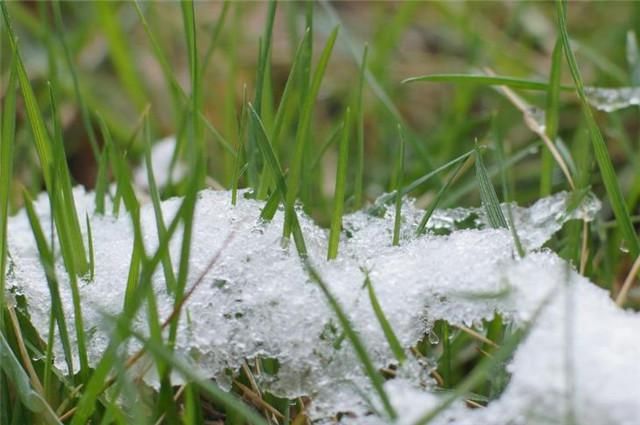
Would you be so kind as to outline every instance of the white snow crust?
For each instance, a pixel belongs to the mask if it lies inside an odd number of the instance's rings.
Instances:
[[[640,423],[640,315],[617,308],[606,292],[579,275],[570,265],[542,245],[569,219],[593,220],[600,202],[590,195],[572,213],[565,213],[569,195],[561,193],[540,200],[529,208],[511,206],[518,234],[528,254],[519,259],[510,230],[488,228],[482,209],[436,210],[429,223],[430,232],[420,237],[413,236],[423,213],[409,200],[404,201],[401,246],[391,246],[394,213],[390,208],[377,217],[364,210],[345,216],[338,260],[326,261],[328,233],[300,212],[300,221],[311,260],[348,315],[378,368],[397,364],[370,304],[364,281],[368,272],[380,303],[399,340],[407,349],[429,334],[436,319],[467,326],[481,325],[498,311],[514,328],[528,323],[541,307],[541,313],[508,365],[512,377],[503,394],[485,408],[469,409],[460,401],[436,418],[437,425],[564,423],[571,416],[577,424],[628,425]],[[259,220],[262,203],[239,194],[237,206],[231,205],[229,192],[205,190],[199,193],[191,248],[189,288],[220,249],[222,254],[183,309],[175,352],[227,389],[230,383],[228,371],[236,371],[245,359],[274,358],[279,362],[278,374],[258,376],[262,388],[284,397],[310,396],[312,419],[325,419],[339,412],[351,412],[342,421],[361,424],[390,423],[384,416],[372,414],[366,397],[378,403],[367,378],[318,286],[308,277],[292,243],[286,247],[281,240],[283,215],[280,210],[270,223]],[[80,283],[90,362],[97,363],[107,346],[110,333],[103,314],[117,315],[122,309],[133,240],[130,218],[125,212],[118,217],[93,215],[94,196],[77,187],[74,192],[79,215],[90,214],[96,261],[95,280]],[[48,338],[50,295],[26,214],[21,212],[10,220],[8,245],[11,255],[7,284],[13,293],[25,295],[31,320],[44,339]],[[398,369],[398,377],[384,384],[399,415],[397,423],[410,424],[442,400],[429,375],[432,363],[413,359]],[[153,208],[149,203],[141,208],[145,247],[152,253],[158,242]],[[160,318],[168,317],[173,308],[173,298],[166,292],[163,274],[160,268],[153,277]],[[74,338],[71,293],[62,261],[58,258],[57,274],[71,337]],[[35,205],[42,223],[50,222],[47,196],[40,195]],[[182,200],[175,198],[161,203],[166,223],[173,217]],[[182,235],[177,234],[171,242],[171,258],[177,270]],[[64,373],[66,367],[61,346],[55,343],[56,365]],[[143,307],[134,324],[140,332],[148,334]],[[134,340],[127,345],[130,354],[141,348]],[[156,384],[152,369],[144,378],[150,385]],[[223,248],[230,232],[234,238]],[[473,229],[463,229],[471,220]]]

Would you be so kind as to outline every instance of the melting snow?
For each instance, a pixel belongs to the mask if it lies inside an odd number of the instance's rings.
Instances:
[[[438,416],[436,423],[500,425],[563,421],[572,413],[580,424],[635,424],[640,406],[640,364],[639,315],[618,309],[604,292],[579,275],[559,257],[541,246],[570,218],[593,219],[600,202],[590,195],[570,215],[565,212],[569,195],[562,193],[542,199],[529,208],[512,207],[517,230],[529,254],[518,259],[509,230],[488,228],[482,209],[436,210],[428,225],[433,232],[418,238],[413,236],[423,213],[408,200],[403,203],[402,246],[392,248],[393,211],[383,211],[380,217],[361,211],[345,217],[339,260],[326,262],[327,232],[301,213],[300,221],[312,261],[347,312],[378,368],[396,363],[370,305],[363,283],[368,272],[380,302],[401,343],[408,348],[427,335],[436,319],[462,325],[478,324],[499,312],[516,327],[527,322],[551,293],[550,301],[510,363],[511,380],[502,396],[483,409],[468,409],[460,402]],[[384,418],[364,414],[371,409],[361,394],[376,400],[368,381],[319,288],[309,280],[293,247],[281,247],[282,211],[268,224],[258,218],[263,203],[240,196],[236,207],[230,206],[230,192],[202,191],[197,204],[190,262],[190,286],[233,231],[235,235],[184,309],[175,350],[224,387],[229,387],[228,370],[237,370],[245,359],[264,357],[279,359],[278,374],[258,376],[262,387],[284,397],[312,396],[312,418],[325,418],[337,412],[354,412],[354,423],[385,423]],[[90,361],[96,364],[108,343],[109,333],[102,314],[118,314],[122,306],[132,246],[131,218],[93,215],[93,195],[76,188],[74,192],[80,216],[90,211],[96,260],[95,280],[82,283],[81,290]],[[46,339],[49,326],[49,293],[26,215],[22,211],[9,222],[9,247],[12,257],[7,282],[13,292],[25,294],[33,324]],[[439,402],[429,375],[431,364],[412,360],[398,370],[398,377],[385,384],[402,423],[410,423]],[[146,246],[151,251],[158,243],[153,208],[147,204],[140,210]],[[161,270],[153,276],[161,318],[172,312],[173,300],[166,292]],[[67,317],[73,317],[71,297],[61,260],[56,267]],[[48,200],[42,195],[35,204],[43,224],[49,221]],[[181,201],[172,198],[162,203],[165,219],[171,219]],[[177,234],[171,244],[172,261],[177,265],[181,235]],[[57,368],[67,370],[60,345],[55,346]],[[142,312],[134,324],[142,333],[147,330]],[[134,341],[127,348],[131,354],[140,347]],[[153,386],[154,378],[150,371],[144,378]],[[474,229],[463,229],[471,221]]]

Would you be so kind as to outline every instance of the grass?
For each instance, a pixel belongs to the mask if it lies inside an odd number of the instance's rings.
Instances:
[[[635,33],[626,31],[640,23],[640,7],[632,3],[569,5],[525,4],[507,9],[503,4],[352,4],[277,2],[258,4],[229,2],[113,3],[38,2],[37,6],[1,1],[0,73],[2,102],[0,136],[0,424],[171,423],[201,424],[215,411],[229,424],[307,424],[305,400],[280,399],[261,390],[253,375],[273,366],[274,359],[259,359],[239,371],[232,392],[226,392],[201,371],[186,364],[174,351],[181,311],[194,290],[188,287],[194,214],[199,191],[213,182],[233,190],[233,200],[246,195],[266,202],[260,217],[269,222],[282,209],[284,248],[291,236],[311,281],[319,287],[338,320],[342,336],[352,346],[372,384],[384,417],[392,420],[397,414],[383,386],[390,372],[377,369],[343,307],[313,266],[298,217],[304,212],[329,230],[327,258],[340,261],[340,239],[350,237],[342,226],[344,214],[363,209],[373,215],[394,214],[390,245],[400,245],[401,205],[406,194],[426,210],[416,230],[416,238],[429,232],[427,224],[436,207],[483,205],[492,227],[508,227],[519,244],[510,209],[505,217],[499,203],[511,200],[523,204],[562,190],[572,191],[575,203],[591,189],[604,201],[603,219],[592,223],[568,223],[548,245],[627,308],[640,309],[640,300],[632,289],[639,262],[638,215],[640,183],[636,173],[640,155],[636,108],[604,114],[591,109],[584,86],[638,85],[640,63]],[[367,273],[364,290],[398,365],[419,354],[434,361],[433,377],[448,391],[439,408],[425,413],[415,424],[426,424],[456,399],[471,399],[486,403],[499,396],[502,387],[488,371],[507,376],[504,365],[527,331],[510,329],[499,316],[473,336],[445,323],[436,324],[431,335],[411,349],[401,346],[375,290],[386,282],[372,282]],[[104,318],[115,326],[108,348],[100,359],[88,359],[79,286],[90,284],[102,259],[95,256],[90,216],[79,217],[71,190],[78,182],[95,191],[95,215],[129,214],[135,238],[122,314]],[[8,217],[23,207],[27,213],[52,301],[49,341],[39,338],[23,308],[7,301],[5,286],[15,261],[7,247]],[[178,148],[173,160],[188,164],[188,175],[161,188],[153,174],[152,141],[175,133]],[[159,245],[150,253],[145,249],[140,215],[141,201],[130,169],[145,162]],[[155,393],[134,379],[130,370],[144,355],[153,359],[161,387]],[[161,317],[150,279],[155,272],[163,273],[174,310],[168,318]],[[51,222],[40,222],[31,199],[45,189],[52,211]],[[64,377],[53,366],[53,340],[61,344],[70,373]],[[59,284],[70,281],[74,316],[64,316]],[[175,218],[162,217],[160,202],[175,195],[182,197]],[[553,30],[544,35],[525,25],[532,10]],[[145,347],[137,356],[123,358],[121,346],[134,338]],[[179,228],[185,234],[177,258],[172,258],[167,245]],[[132,325],[140,309],[146,309],[148,335],[139,334]],[[172,373],[183,375],[185,386],[176,385]],[[361,12],[367,27],[353,24]],[[117,401],[136,398],[134,406]]]

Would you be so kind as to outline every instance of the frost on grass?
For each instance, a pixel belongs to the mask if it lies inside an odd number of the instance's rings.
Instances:
[[[423,213],[408,200],[403,203],[402,246],[392,248],[393,211],[377,208],[377,215],[362,211],[345,217],[339,260],[326,262],[327,233],[300,212],[300,221],[312,261],[351,319],[378,368],[397,364],[374,314],[363,282],[368,274],[384,312],[401,343],[407,349],[429,334],[436,319],[459,325],[480,325],[499,311],[514,327],[528,323],[545,299],[550,299],[510,364],[511,381],[502,396],[484,409],[468,409],[458,402],[438,416],[436,424],[518,424],[533,420],[564,421],[569,413],[589,424],[630,424],[639,408],[640,344],[634,336],[640,327],[638,315],[618,310],[604,292],[582,278],[559,257],[541,247],[569,218],[592,219],[600,206],[596,198],[587,195],[575,209],[568,213],[569,195],[562,193],[543,199],[528,208],[511,206],[517,231],[529,254],[518,259],[509,230],[489,229],[482,209],[438,210],[432,215],[427,236],[413,236]],[[263,203],[240,196],[236,207],[231,207],[229,192],[203,191],[199,195],[195,216],[188,288],[220,249],[222,254],[183,309],[175,351],[227,389],[232,375],[246,359],[277,358],[278,372],[257,376],[262,388],[284,397],[311,396],[311,417],[319,419],[341,412],[352,413],[343,420],[358,423],[386,423],[383,415],[366,415],[381,410],[373,390],[339,324],[317,285],[309,279],[293,247],[281,245],[282,212],[267,224],[258,218]],[[131,254],[132,236],[130,218],[92,215],[93,195],[74,190],[80,216],[90,211],[96,260],[95,280],[80,285],[90,361],[95,365],[109,341],[109,328],[103,314],[117,315],[121,310]],[[13,293],[25,295],[32,322],[46,340],[49,325],[49,294],[26,215],[20,212],[9,224],[9,247],[13,260],[7,280]],[[440,402],[429,373],[434,364],[413,359],[398,369],[397,376],[385,384],[402,423],[410,423]],[[166,291],[162,271],[153,275],[159,313],[163,319],[173,311],[173,299]],[[150,253],[158,243],[153,208],[148,204],[141,211],[145,245]],[[73,317],[71,297],[61,260],[57,268],[67,318]],[[166,222],[173,217],[181,201],[173,198],[161,204]],[[48,201],[42,195],[35,204],[42,223],[49,223]],[[171,244],[172,261],[177,269],[181,235],[177,234]],[[67,369],[60,345],[55,345],[56,365],[62,372]],[[141,312],[133,326],[146,334],[146,318]],[[152,385],[156,385],[152,367],[144,378]],[[134,341],[127,345],[130,354],[141,348]],[[232,231],[235,237],[224,247],[225,240]]]

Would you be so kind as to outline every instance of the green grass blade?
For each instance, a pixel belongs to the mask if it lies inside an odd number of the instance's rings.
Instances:
[[[356,95],[355,107],[356,123],[357,144],[356,149],[356,170],[354,188],[354,203],[356,208],[360,208],[363,202],[364,184],[364,116],[363,93],[364,82],[366,77],[368,48],[368,45],[365,45],[360,66],[360,71]]]
[[[506,220],[502,212],[498,198],[494,188],[488,175],[487,170],[484,164],[481,153],[477,145],[475,149],[476,155],[476,176],[480,191],[481,200],[487,214],[490,225],[494,228],[508,228]]]
[[[295,202],[300,188],[300,184],[305,148],[308,138],[311,122],[313,107],[334,45],[338,34],[338,27],[335,27],[328,39],[320,58],[312,79],[311,84],[305,96],[302,107],[299,126],[297,130],[293,158],[290,166],[290,170],[288,182],[288,188],[285,205],[285,213],[284,234],[287,238],[291,233]]]
[[[375,367],[363,343],[354,328],[346,313],[319,274],[309,261],[305,261],[305,269],[310,278],[318,285],[324,294],[331,308],[336,315],[347,337],[351,343],[358,358],[370,380],[382,403],[386,412],[390,419],[395,419],[397,415],[383,387],[384,381],[382,376]]]
[[[559,103],[560,87],[560,83],[562,68],[562,45],[560,39],[558,39],[553,50],[551,61],[551,69],[547,93],[545,115],[545,132],[551,142],[556,141],[559,123],[559,113],[560,107]],[[553,161],[553,157],[551,153],[547,148],[542,151],[542,159],[540,183],[540,194],[542,197],[550,195],[552,189]]]
[[[5,304],[5,272],[7,264],[8,251],[7,250],[7,237],[9,206],[9,201],[13,170],[13,156],[15,140],[16,106],[17,79],[16,78],[16,65],[14,60],[11,61],[10,74],[0,119],[0,311],[3,311]],[[3,330],[3,314],[0,314],[0,331]]]
[[[224,0],[223,7],[221,13],[217,20],[211,35],[211,40],[207,49],[205,53],[201,68],[200,75],[206,75],[207,68],[210,60],[218,44],[222,28],[223,28],[231,2],[228,0]]]
[[[503,340],[503,342],[499,349],[493,352],[491,356],[484,357],[480,362],[448,396],[436,407],[428,411],[412,424],[415,425],[425,425],[429,423],[458,399],[465,396],[476,387],[486,380],[488,375],[499,365],[507,361],[512,355],[527,335],[555,292],[553,290],[543,301],[534,312],[530,321],[522,328],[518,329],[512,334]]]
[[[495,86],[506,86],[519,89],[543,91],[548,90],[549,83],[544,82],[504,76],[491,76],[480,74],[433,74],[408,78],[402,81],[403,84],[418,82],[443,82],[459,84],[469,84]],[[563,90],[571,90],[573,87],[564,85],[559,87]]]
[[[390,348],[401,366],[406,359],[406,355],[399,340],[395,334],[392,327],[382,309],[374,290],[373,285],[368,274],[366,274],[365,281],[365,285],[368,290],[369,297],[373,310],[384,333]]]
[[[50,424],[62,425],[62,424],[46,402],[31,386],[29,378],[27,374],[22,367],[19,360],[15,356],[3,333],[0,332],[0,368],[6,375],[16,390],[17,395],[23,404],[30,410],[39,416],[45,423]]]
[[[106,140],[98,162],[98,169],[95,188],[95,213],[104,215],[105,211],[105,198],[109,189],[109,184],[108,173],[110,153]]]
[[[127,93],[138,109],[143,109],[147,102],[147,98],[144,88],[145,86],[135,65],[137,63],[134,59],[131,48],[131,43],[127,41],[128,36],[124,33],[117,16],[118,12],[119,3],[100,1],[94,3],[97,9],[97,15],[106,38],[108,42],[109,51],[116,73],[121,81]]]
[[[416,179],[409,184],[403,187],[400,193],[400,196],[405,196],[422,185],[441,172],[451,167],[464,161],[475,153],[475,150],[470,150],[435,169]],[[398,194],[394,192],[380,197],[379,201],[382,205],[390,202],[394,202]]]
[[[474,160],[474,156],[469,156],[465,162],[459,162],[458,164],[445,183],[439,190],[436,196],[429,206],[426,210],[416,230],[416,235],[418,236],[424,234],[426,231],[426,226],[431,216],[439,204],[442,198],[458,175],[461,169],[469,162]]]
[[[51,310],[52,316],[57,324],[61,343],[65,357],[65,361],[70,375],[74,376],[74,368],[72,358],[71,345],[60,293],[58,280],[55,274],[55,262],[52,250],[48,245],[38,217],[33,206],[33,203],[29,195],[25,192],[25,209],[36,244],[47,282],[51,299]]]
[[[558,24],[565,56],[575,85],[575,89],[582,105],[582,110],[586,120],[596,159],[611,206],[623,236],[627,243],[631,256],[636,258],[640,253],[640,242],[631,221],[607,147],[587,100],[581,75],[569,41],[566,18],[566,3],[561,0],[558,0],[557,5]]]
[[[342,136],[339,148],[338,161],[336,172],[336,179],[334,195],[334,208],[332,217],[329,237],[327,258],[330,260],[336,258],[338,253],[338,248],[342,225],[342,217],[344,209],[344,201],[346,190],[346,185],[348,161],[349,143],[351,124],[351,109],[347,107],[345,114]]]
[[[16,64],[16,70],[19,83],[24,100],[27,117],[33,133],[34,141],[39,158],[43,175],[46,183],[49,187],[51,183],[51,170],[53,154],[51,148],[51,143],[34,93],[29,80],[13,30],[6,6],[5,1],[0,4],[9,40]]]
[[[399,149],[397,166],[396,185],[395,193],[400,194],[403,192],[404,169],[405,155],[405,145],[403,131],[401,125],[398,123],[399,143]],[[403,196],[395,196],[395,212],[392,245],[395,246],[399,245],[400,239],[401,216]]]
[[[307,29],[297,48],[283,92],[277,109],[271,134],[271,141],[274,143],[279,144],[280,135],[285,119],[287,107],[293,99],[294,87],[301,71],[301,67],[303,66],[303,55],[307,52],[305,51],[310,35],[310,30]]]
[[[95,263],[94,248],[92,232],[91,225],[88,212],[85,217],[86,218],[87,238],[87,242],[89,258],[89,281],[93,281],[95,274]]]
[[[91,123],[90,116],[87,106],[80,89],[78,76],[74,65],[70,49],[66,40],[65,33],[65,28],[60,7],[60,0],[52,1],[52,6],[56,29],[56,33],[64,50],[64,57],[72,79],[73,89],[77,100],[82,121],[86,131],[95,160],[99,161],[99,150],[95,132]]]
[[[269,425],[266,420],[251,408],[246,405],[235,396],[221,389],[217,386],[206,376],[191,364],[176,355],[168,348],[152,340],[145,337],[132,329],[129,330],[131,334],[145,345],[146,350],[150,353],[157,359],[164,361],[181,374],[191,383],[198,386],[204,393],[208,394],[211,398],[242,417],[248,423],[256,425]]]
[[[153,172],[153,167],[151,155],[151,132],[148,118],[145,117],[144,128],[145,150],[144,157],[147,170],[147,177],[149,189],[149,194],[152,201],[156,223],[156,227],[159,238],[166,237],[166,228],[162,212],[160,195]],[[162,257],[162,262],[165,280],[168,293],[174,293],[176,286],[176,279],[173,270],[170,254],[167,250],[167,254]]]
[[[276,185],[281,199],[285,199],[289,189],[288,189],[286,180],[276,155],[258,114],[249,102],[248,109],[250,114],[255,123],[256,127],[259,131],[261,136],[256,139],[259,149],[261,150],[267,164],[270,168],[272,173],[276,179]],[[302,257],[306,257],[307,253],[306,246],[304,239],[295,210],[294,209],[292,220],[292,229],[294,240],[298,253]],[[264,219],[268,219],[265,213],[269,204],[267,204],[260,215]]]

